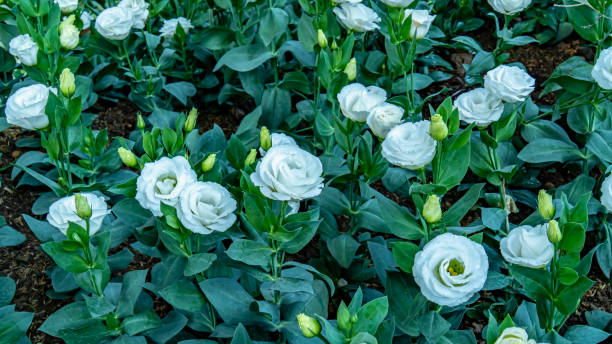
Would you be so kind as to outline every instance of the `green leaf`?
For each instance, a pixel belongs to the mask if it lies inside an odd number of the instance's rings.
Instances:
[[[232,243],[226,253],[231,259],[242,262],[249,265],[256,265],[264,267],[268,266],[270,262],[270,257],[274,254],[274,250],[268,246],[262,243],[245,239],[238,239]]]
[[[564,338],[573,342],[573,343],[588,344],[592,344],[603,343],[609,336],[610,338],[610,333],[605,332],[600,329],[594,327],[583,325],[575,325],[568,328],[564,334]]]
[[[184,272],[185,276],[192,276],[205,271],[210,267],[217,258],[216,254],[208,253],[199,253],[188,257],[187,263],[185,267]]]
[[[187,100],[195,95],[197,91],[195,86],[191,82],[179,81],[181,82],[176,82],[164,85],[164,90],[165,90],[179,100],[183,105],[187,106]]]
[[[147,275],[148,270],[133,270],[124,274],[123,281],[116,310],[118,316],[122,318],[128,316],[134,315],[134,307],[143,288]]]
[[[580,302],[581,297],[590,289],[594,282],[586,277],[580,277],[574,284],[563,289],[555,299],[555,304],[561,313],[568,315],[572,314],[578,307]]]
[[[579,278],[578,273],[574,270],[568,267],[561,267],[558,272],[557,276],[559,281],[563,284],[567,285],[571,285],[575,283],[578,279]]]
[[[254,44],[252,45],[248,45],[236,47],[225,53],[217,62],[213,70],[214,72],[218,71],[221,67],[226,66],[231,69],[240,72],[246,72],[256,68],[274,56],[263,44]]]
[[[419,239],[423,236],[421,227],[407,209],[404,208],[393,201],[381,195],[377,199],[381,212],[379,214],[387,226],[390,232],[402,239],[414,240]]]
[[[552,139],[538,139],[531,142],[520,151],[518,158],[526,162],[532,163],[555,162],[565,162],[569,160],[578,159],[583,155],[581,153],[576,145],[561,141]]]
[[[11,278],[7,277],[0,277],[0,307],[7,305],[11,302],[14,296],[16,289],[16,284]]]
[[[204,297],[200,291],[192,282],[185,280],[179,280],[169,286],[157,292],[158,294],[174,307],[183,310],[191,312],[200,312],[206,304]]]
[[[355,333],[366,332],[375,335],[379,326],[386,317],[389,309],[389,304],[386,296],[371,301],[360,307],[357,313],[357,317],[358,321],[353,325],[352,332]]]
[[[485,184],[483,183],[472,185],[468,191],[444,213],[442,217],[441,222],[449,226],[453,226],[458,225],[463,218],[476,203],[480,197],[481,191]]]
[[[291,95],[289,91],[278,87],[274,87],[265,90],[262,97],[262,101],[261,105],[262,109],[262,115],[261,119],[262,123],[271,129],[275,129],[279,127],[291,113]]]
[[[254,322],[260,317],[250,310],[250,304],[256,300],[248,293],[244,289],[239,283],[232,279],[226,278],[210,278],[199,283],[200,287],[209,301],[224,321],[229,324],[237,324],[241,322],[245,324],[249,324]]]
[[[422,315],[417,318],[417,322],[419,327],[419,331],[424,335],[427,340],[431,342],[435,342],[437,338],[443,336],[450,329],[451,325],[448,321],[446,321],[438,312],[432,311],[423,315]]]
[[[11,227],[7,226],[2,226],[4,227],[0,227],[0,247],[15,246],[19,245],[25,241],[25,236],[15,230]]]
[[[253,343],[249,336],[247,331],[243,324],[241,322],[237,327],[234,333],[232,340],[230,344],[251,344]]]
[[[407,273],[412,273],[412,269],[414,264],[414,258],[417,252],[421,251],[420,250],[419,246],[411,242],[392,242],[392,250],[393,256],[396,262],[400,269]]]
[[[355,254],[360,245],[353,237],[347,234],[342,234],[338,236],[327,240],[327,246],[331,254],[341,267],[348,268],[355,257]]]
[[[78,253],[74,252],[70,252],[63,249],[61,242],[49,242],[42,245],[42,249],[55,261],[58,266],[67,271],[75,273],[81,273],[87,271],[89,267],[84,259]]]
[[[158,315],[152,310],[135,315],[125,319],[122,323],[122,325],[126,333],[131,336],[148,330],[156,328],[162,325],[162,322]]]
[[[260,22],[259,31],[259,35],[266,46],[270,45],[276,36],[280,35],[286,32],[289,22],[289,15],[282,9],[273,7],[265,10]]]

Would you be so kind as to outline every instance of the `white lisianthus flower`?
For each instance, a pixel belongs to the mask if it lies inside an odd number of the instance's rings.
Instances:
[[[270,135],[271,141],[271,147],[279,146],[284,145],[290,145],[297,146],[297,144],[295,140],[291,137],[285,134],[281,133],[273,133]],[[259,152],[263,157],[266,153],[266,152],[263,148],[259,147]]]
[[[341,22],[349,29],[356,32],[365,32],[378,29],[379,27],[376,23],[380,22],[381,18],[370,8],[360,3],[344,3],[332,9],[334,13]]]
[[[430,15],[427,10],[422,10],[406,9],[404,15],[404,20],[408,19],[411,16],[412,19],[410,31],[410,38],[418,40],[423,39],[427,34],[436,16],[434,15]]]
[[[415,0],[381,0],[383,3],[391,7],[402,8],[408,7],[408,6],[412,4]]]
[[[381,88],[374,86],[365,87],[364,85],[357,83],[353,83],[343,87],[337,96],[341,111],[344,116],[356,122],[365,122],[372,109],[386,101],[386,92]]]
[[[482,127],[488,126],[491,123],[499,120],[504,110],[504,106],[502,100],[485,88],[478,88],[459,95],[455,101],[455,106],[458,110],[460,119],[467,123],[476,123],[477,126]]]
[[[90,28],[91,22],[93,18],[91,14],[89,12],[83,11],[82,13],[81,11],[80,19],[83,25],[83,26],[82,30],[86,30]]]
[[[490,5],[496,12],[507,15],[511,15],[519,12],[525,9],[530,5],[532,0],[487,0]]]
[[[384,103],[375,107],[371,112],[367,118],[367,123],[372,132],[378,137],[384,139],[392,128],[400,124],[404,113],[404,111],[401,107],[388,103]]]
[[[64,49],[71,50],[77,47],[79,42],[80,33],[76,26],[71,24],[67,25],[61,25],[60,36],[60,44]]]
[[[268,150],[263,158],[257,163],[256,170],[249,176],[254,185],[258,187],[263,195],[270,199],[282,201],[297,201],[318,196],[321,192],[323,188],[323,178],[321,177],[323,170],[322,164],[319,158],[302,149],[297,146],[289,145],[282,145],[278,146],[274,146]]]
[[[612,212],[612,175],[609,175],[603,182],[601,188],[601,194],[602,192],[601,201],[602,205],[610,212]]]
[[[601,88],[608,90],[612,89],[612,46],[600,52],[600,54],[591,73],[593,78]]]
[[[112,7],[101,12],[96,19],[95,24],[96,30],[105,38],[111,40],[122,40],[128,37],[134,22],[134,18],[131,10],[119,7]]]
[[[70,222],[77,224],[87,230],[86,221],[77,215],[75,196],[73,195],[58,200],[51,204],[47,217],[47,221],[52,225],[60,230],[64,234],[66,234]],[[92,210],[91,214],[89,233],[90,236],[94,235],[101,227],[104,219],[110,212],[104,198],[91,193],[81,193],[85,197]]]
[[[45,112],[45,108],[47,103],[50,91],[56,93],[57,91],[42,84],[36,84],[20,88],[8,98],[5,110],[7,121],[9,123],[30,130],[42,129],[48,126],[49,122],[48,118]]]
[[[157,161],[145,164],[137,181],[137,192],[135,198],[143,208],[150,210],[156,216],[162,216],[161,207],[161,202],[170,206],[174,206],[178,203],[180,195],[183,189],[197,181],[197,175],[192,169],[188,161],[183,156],[177,156],[171,159],[164,157]]]
[[[500,65],[486,74],[484,78],[484,87],[492,93],[506,102],[513,103],[524,101],[534,89],[535,79],[530,76],[525,71],[518,67],[505,65]]]
[[[195,233],[204,234],[209,234],[215,231],[224,232],[233,225],[236,220],[235,212],[237,208],[237,203],[233,198],[229,191],[219,184],[212,182],[197,182],[185,187],[179,196],[179,201],[176,207],[177,211],[177,216],[180,221],[186,228]]]
[[[390,130],[382,144],[382,154],[384,158],[392,164],[408,169],[418,169],[422,168],[431,162],[435,155],[437,142],[429,135],[430,125],[430,121],[425,120],[416,123],[408,122],[399,125]]]
[[[168,20],[164,20],[163,26],[160,31],[160,36],[167,38],[172,38],[175,34],[179,23],[186,34],[188,33],[190,29],[194,28],[190,21],[182,16],[178,18]]]
[[[425,245],[424,249],[415,255],[413,274],[416,282],[419,286],[423,295],[429,300],[437,304],[452,307],[459,305],[466,302],[483,287],[487,277],[488,269],[488,259],[484,249],[481,245],[465,237],[449,233],[445,233],[436,237]]]
[[[143,0],[121,0],[117,6],[118,7],[131,11],[133,18],[133,23],[132,28],[137,29],[144,29],[145,25],[145,21],[147,20],[149,13],[149,9],[148,11],[149,4]]]
[[[74,12],[78,6],[78,0],[55,0],[55,1],[59,6],[62,13],[67,14]]]
[[[528,335],[526,331],[522,328],[516,327],[505,328],[494,344],[538,344],[532,339],[528,339]]]
[[[500,242],[500,250],[505,260],[513,264],[533,268],[541,268],[546,266],[551,260],[554,254],[554,245],[549,241],[547,233],[548,224],[543,224],[535,227],[529,226],[520,226],[515,228],[504,238]]]
[[[15,57],[24,65],[29,66],[33,66],[37,64],[37,54],[39,49],[35,41],[27,34],[14,37],[9,43],[9,53]]]

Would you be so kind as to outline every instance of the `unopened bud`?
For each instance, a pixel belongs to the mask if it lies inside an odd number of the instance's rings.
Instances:
[[[354,81],[357,75],[357,63],[355,58],[353,57],[346,66],[344,70],[344,72],[347,76],[348,77],[348,81]]]
[[[352,326],[351,320],[351,315],[347,307],[343,304],[342,303],[343,306],[338,309],[337,318],[337,324],[339,329],[343,331],[348,331]]]
[[[67,50],[71,50],[77,47],[79,42],[80,33],[78,29],[74,24],[74,15],[67,18],[60,24],[59,29],[59,37],[60,43],[63,48]]]
[[[442,212],[439,198],[435,195],[430,195],[427,199],[423,207],[423,216],[427,222],[431,224],[439,222],[442,216]]]
[[[131,151],[123,147],[119,147],[121,148],[118,148],[118,153],[123,163],[128,167],[133,167],[137,166],[138,162],[136,157],[135,154]]]
[[[303,313],[301,313],[297,316],[298,324],[301,330],[305,337],[312,338],[318,335],[321,331],[321,326],[319,322],[314,318],[310,317]]]
[[[257,156],[257,150],[255,149],[251,149],[248,155],[245,160],[245,165],[248,166],[254,164]]]
[[[562,234],[560,230],[559,226],[556,220],[550,220],[548,226],[547,235],[550,242],[555,243],[559,242],[562,238]]]
[[[59,25],[58,28],[59,32],[66,26],[70,25],[74,25],[75,20],[76,18],[74,14],[71,15],[66,17],[65,18]]]
[[[146,126],[145,123],[143,116],[139,113],[137,117],[137,127],[141,130],[143,130],[145,127]]]
[[[85,220],[91,218],[92,212],[92,210],[90,204],[89,205],[87,198],[82,194],[78,193],[76,194],[75,195],[75,204],[77,215],[81,218]]]
[[[261,148],[265,151],[269,150],[271,148],[272,144],[270,133],[268,129],[265,126],[261,128],[260,133],[260,144]]]
[[[188,115],[188,116],[185,123],[185,131],[187,132],[191,132],[195,127],[197,121],[198,113],[197,109],[196,108],[192,108]]]
[[[552,196],[548,194],[545,190],[540,190],[538,194],[538,209],[540,214],[544,219],[548,220],[552,220],[555,215],[555,208],[553,202]]]
[[[207,172],[213,169],[215,162],[216,158],[216,154],[210,154],[202,163],[202,170],[203,172]]]
[[[436,140],[436,141],[440,141],[445,139],[448,135],[448,128],[441,115],[436,114],[431,117],[430,130],[430,136]]]
[[[338,48],[337,42],[334,40],[332,43],[332,47],[331,45],[332,50],[337,50]]]
[[[67,68],[65,68],[60,75],[60,89],[63,95],[67,97],[68,97],[72,96],[75,92],[76,89],[75,78],[74,74]]]
[[[320,29],[318,29],[317,34],[318,43],[321,48],[324,49],[328,46],[328,43],[327,38],[324,32]]]

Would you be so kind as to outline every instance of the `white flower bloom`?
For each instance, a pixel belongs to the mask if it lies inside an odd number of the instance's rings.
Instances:
[[[197,182],[185,187],[179,195],[179,201],[177,205],[177,216],[182,224],[192,232],[202,234],[209,234],[215,231],[224,232],[233,225],[236,220],[235,212],[237,208],[237,203],[232,197],[229,191],[219,184],[212,182]]]
[[[263,195],[273,200],[286,201],[298,201],[319,195],[323,187],[323,179],[321,176],[323,171],[322,164],[319,158],[303,150],[297,146],[289,145],[282,145],[278,146],[274,146],[267,151],[265,155],[258,163],[255,171],[249,176],[254,185],[258,187]]]
[[[174,206],[178,203],[179,197],[184,188],[196,182],[197,176],[186,159],[181,156],[177,156],[171,159],[164,157],[157,161],[145,164],[137,181],[137,192],[135,197],[142,207],[149,210],[156,216],[163,216],[160,207],[161,202],[168,205]]]
[[[47,127],[49,123],[45,110],[50,91],[56,93],[56,91],[41,84],[35,84],[30,86],[24,87],[19,89],[8,98],[5,110],[8,123],[19,126],[26,129],[32,130],[41,129]]]
[[[500,250],[505,260],[513,264],[533,268],[538,268],[545,267],[552,259],[554,252],[554,245],[549,241],[547,233],[548,224],[543,224],[535,227],[529,226],[522,226],[514,228],[507,236],[500,241]]]
[[[430,121],[425,120],[414,123],[408,122],[399,125],[390,130],[382,144],[382,154],[384,158],[392,164],[409,169],[418,169],[422,168],[431,162],[435,155],[437,142],[429,135],[430,125]]]
[[[361,0],[332,0],[333,2],[337,4],[350,3],[357,4],[355,3],[360,3],[363,1]]]
[[[500,65],[486,74],[484,78],[484,87],[492,93],[506,102],[513,103],[524,101],[534,89],[535,79],[530,76],[525,71],[518,67],[505,65]]]
[[[14,37],[9,43],[9,50],[10,54],[17,58],[23,65],[29,66],[33,66],[37,64],[37,54],[39,49],[37,45],[33,40],[28,34],[25,34]]]
[[[381,0],[382,2],[391,7],[403,8],[407,7],[412,4],[415,0]]]
[[[502,100],[485,88],[478,88],[459,95],[455,101],[455,106],[458,110],[460,119],[467,123],[476,123],[477,126],[483,127],[487,126],[491,123],[499,120],[504,110],[504,106]]]
[[[55,0],[55,1],[59,6],[62,13],[67,14],[74,12],[78,6],[78,0]]]
[[[190,29],[194,28],[189,19],[181,17],[178,18],[168,20],[164,20],[163,26],[160,31],[160,36],[167,38],[172,38],[175,34],[179,23],[186,34],[188,33]]]
[[[612,212],[612,175],[609,175],[603,182],[601,188],[601,194],[602,192],[601,201],[602,205],[610,212]]]
[[[591,73],[593,78],[601,88],[608,90],[612,89],[612,46],[600,52],[600,54]]]
[[[60,32],[60,44],[64,49],[71,50],[77,47],[79,42],[80,33],[75,25],[70,24],[68,25],[62,25]]]
[[[487,277],[488,269],[488,259],[484,249],[481,245],[465,237],[449,233],[445,233],[436,237],[424,246],[423,250],[415,255],[413,270],[413,275],[423,294],[427,299],[440,305],[453,307],[466,302],[483,287]]]
[[[365,122],[372,109],[386,101],[386,92],[381,88],[374,86],[365,87],[364,85],[357,83],[353,83],[343,87],[337,96],[340,106],[341,111],[345,117],[357,122]]]
[[[88,12],[85,11],[81,12],[80,19],[83,24],[83,26],[82,30],[86,30],[90,28],[91,22],[93,19],[92,15]]]
[[[134,18],[131,10],[119,7],[112,7],[101,12],[96,19],[95,24],[96,29],[104,38],[111,40],[122,40],[128,37],[129,34],[134,22]]]
[[[375,107],[371,112],[367,118],[367,123],[369,127],[376,136],[380,138],[385,138],[390,130],[394,127],[400,124],[404,113],[404,111],[401,107],[388,103],[384,103]]]
[[[380,28],[376,23],[380,22],[381,18],[370,8],[360,3],[343,3],[332,10],[337,17],[347,28],[356,32],[365,32],[374,30]]]
[[[60,230],[64,234],[66,234],[70,222],[77,224],[86,229],[86,222],[77,215],[76,209],[75,196],[73,195],[58,200],[51,204],[47,217],[47,221],[52,225]],[[87,200],[92,210],[92,214],[89,220],[90,224],[89,233],[90,236],[94,235],[101,227],[104,219],[110,212],[103,197],[99,197],[92,193],[81,193]]]
[[[509,15],[517,13],[525,9],[530,5],[532,0],[488,0],[488,2],[493,9],[497,12],[503,14]]]
[[[505,328],[494,344],[538,344],[532,339],[528,339],[528,335],[526,331],[522,328],[516,327]]]
[[[412,16],[412,21],[410,31],[410,37],[417,40],[424,38],[427,34],[436,16],[434,15],[430,15],[427,10],[422,10],[406,9],[404,15],[404,20],[411,16]]]
[[[133,23],[132,28],[137,29],[144,29],[145,25],[145,21],[147,20],[149,13],[149,9],[148,11],[149,4],[143,0],[121,0],[117,6],[118,7],[131,11],[133,18]]]
[[[271,141],[271,147],[279,146],[284,145],[290,145],[297,146],[297,144],[295,140],[291,137],[285,134],[279,133],[273,133],[270,135]],[[266,150],[265,152],[260,146],[259,151],[262,157],[266,154]]]

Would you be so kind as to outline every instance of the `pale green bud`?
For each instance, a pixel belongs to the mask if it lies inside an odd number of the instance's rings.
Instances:
[[[544,219],[548,220],[552,220],[555,215],[555,208],[553,202],[552,196],[548,194],[545,190],[540,190],[538,194],[538,209],[540,214]]]
[[[436,141],[440,141],[445,139],[448,135],[448,128],[441,115],[436,114],[431,117],[430,128],[430,136],[436,140]]]
[[[318,29],[317,34],[318,43],[321,48],[324,49],[328,46],[328,43],[327,38],[324,32],[320,29]]]
[[[346,66],[344,70],[344,72],[347,76],[348,77],[348,81],[354,81],[357,75],[357,62],[355,58],[353,57]]]
[[[65,18],[59,25],[58,30],[60,33],[64,27],[70,25],[74,25],[75,20],[76,18],[74,14],[71,15],[66,17]]]
[[[60,75],[60,89],[63,95],[67,97],[68,97],[72,96],[75,92],[76,89],[75,78],[74,74],[67,68],[65,68]]]
[[[207,172],[213,169],[215,162],[216,158],[216,154],[212,153],[214,154],[210,154],[202,163],[202,170],[203,172]]]
[[[133,167],[137,166],[138,162],[136,157],[135,154],[131,151],[123,147],[119,147],[121,148],[118,148],[118,153],[123,163],[128,167]]]
[[[85,220],[91,218],[92,213],[92,209],[85,196],[79,193],[78,193],[76,194],[75,195],[75,203],[77,215],[81,218]]]
[[[256,162],[255,161],[257,156],[257,150],[255,149],[251,149],[248,155],[245,160],[245,165],[248,166],[249,166]]]
[[[439,198],[435,195],[430,195],[427,199],[423,207],[423,216],[428,223],[435,223],[439,222],[442,216],[442,212]]]
[[[143,116],[139,113],[137,117],[137,127],[141,130],[143,130],[145,127],[146,126],[145,123]]]
[[[337,315],[337,324],[339,329],[344,331],[348,331],[352,326],[351,320],[351,316],[350,312],[344,303],[342,303],[338,310]]]
[[[265,126],[261,128],[260,133],[260,144],[261,148],[265,151],[269,150],[272,146],[271,137],[269,130]]]
[[[198,116],[198,112],[196,108],[192,108],[190,112],[189,113],[184,126],[186,132],[191,132],[195,127],[197,120]]]
[[[332,43],[332,47],[331,45],[332,50],[337,50],[338,48],[337,42],[334,40]]]
[[[321,330],[321,326],[319,322],[314,318],[310,317],[303,313],[301,313],[297,316],[298,324],[304,336],[308,338],[312,338],[320,334]]]
[[[80,33],[77,27],[71,24],[63,25],[60,31],[60,35],[59,39],[62,47],[67,50],[72,50],[78,46]]]
[[[548,226],[547,235],[550,242],[555,243],[559,242],[562,238],[562,234],[559,227],[558,222],[555,220],[550,220]]]

